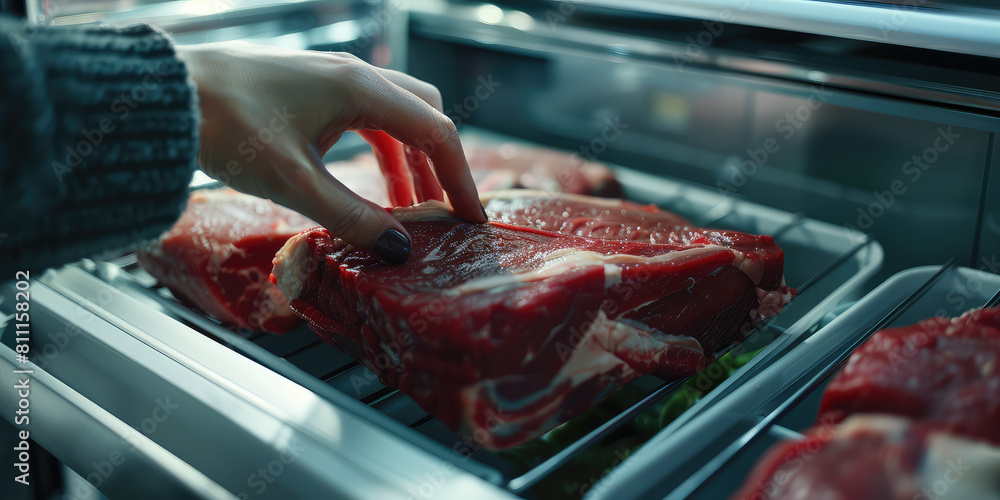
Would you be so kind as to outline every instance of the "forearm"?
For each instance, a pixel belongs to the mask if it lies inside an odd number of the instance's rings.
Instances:
[[[0,64],[4,73],[0,119],[0,200],[4,201],[0,230],[0,281],[17,268],[38,270],[154,237],[169,227],[183,208],[197,152],[198,114],[196,96],[185,67],[167,36],[143,25],[120,30],[93,27],[24,29],[19,22],[0,18]]]

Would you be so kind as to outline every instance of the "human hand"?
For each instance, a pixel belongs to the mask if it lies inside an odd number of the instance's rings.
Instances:
[[[301,213],[327,228],[332,234],[353,245],[372,250],[390,262],[403,263],[409,255],[410,239],[402,225],[383,209],[351,192],[327,171],[320,158],[348,130],[359,131],[369,142],[378,135],[368,131],[382,130],[401,142],[423,152],[431,160],[434,175],[447,194],[457,215],[474,223],[486,220],[454,123],[441,112],[441,97],[435,87],[403,73],[373,67],[349,54],[293,50],[235,42],[225,42],[191,46],[177,46],[178,56],[185,61],[198,88],[202,118],[198,160],[202,170],[239,191],[266,198]]]

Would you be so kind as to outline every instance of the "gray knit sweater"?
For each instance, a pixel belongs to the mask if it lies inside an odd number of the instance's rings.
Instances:
[[[0,157],[0,281],[12,279],[17,270],[39,271],[80,258],[117,249],[157,236],[173,224],[186,203],[188,182],[196,165],[198,121],[197,96],[184,64],[177,58],[171,40],[163,33],[144,24],[121,29],[92,26],[72,27],[28,27],[18,20],[0,16]]]

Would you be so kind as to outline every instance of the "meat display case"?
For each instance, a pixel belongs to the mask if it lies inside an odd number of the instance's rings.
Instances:
[[[685,426],[683,421],[676,422],[677,441],[697,442],[711,457],[701,457],[666,498],[724,498],[734,493],[757,457],[778,440],[796,436],[815,422],[823,389],[852,352],[879,329],[910,325],[934,316],[955,317],[969,310],[1000,305],[1000,275],[947,263],[942,266],[926,266],[899,272],[809,338],[809,342],[776,362],[770,363],[745,383],[724,396],[723,402],[707,410],[694,426]],[[635,468],[608,487],[609,498],[620,498],[642,488],[641,469]],[[658,467],[657,473],[667,475],[671,473]],[[672,433],[668,429],[663,432],[664,440]],[[738,413],[744,415],[740,420],[731,417]],[[732,480],[711,480],[724,477]]]
[[[265,497],[308,496],[311,491],[362,497],[381,487],[384,499],[404,494],[443,469],[464,480],[438,492],[441,498],[463,497],[472,490],[477,498],[515,494],[533,497],[532,487],[680,385],[647,377],[631,384],[632,402],[613,417],[577,431],[581,436],[528,467],[520,466],[505,453],[480,449],[465,455],[467,444],[400,392],[382,386],[367,368],[325,343],[304,326],[285,335],[232,331],[180,303],[137,265],[133,255],[111,262],[86,262],[48,273],[32,285],[35,309],[53,313],[36,323],[36,330],[58,332],[46,338],[35,335],[32,349],[38,354],[39,385],[52,385],[55,401],[38,404],[38,413],[65,415],[92,412],[97,427],[101,417],[139,431],[145,445],[183,465],[158,471],[140,468],[135,473],[189,493],[213,498],[221,489],[237,494],[248,491],[247,476],[295,442],[308,443],[308,456],[283,466],[283,477],[260,492]],[[861,233],[736,199],[703,188],[619,167],[615,171],[628,199],[663,206],[703,225],[772,235],[786,252],[785,277],[800,293],[781,314],[748,335],[750,340],[736,349],[747,351],[763,348],[762,357],[780,357],[787,339],[808,336],[826,313],[841,304],[859,297],[866,281],[876,273],[882,261],[881,245]],[[72,457],[81,451],[44,431],[50,424],[41,419],[38,442],[86,476],[90,462],[73,463]],[[348,458],[386,482],[378,486],[323,473],[337,464]],[[178,406],[177,413],[147,435],[142,429],[152,406],[168,399]],[[134,491],[135,482],[107,483],[103,489],[109,494]],[[470,141],[485,142],[506,139],[472,130]],[[731,376],[728,383],[739,387],[751,364]],[[4,348],[7,368],[15,368],[14,351]],[[80,398],[92,404],[72,408]],[[660,449],[674,454],[669,443]],[[153,467],[137,461],[134,467]]]
[[[1000,23],[993,7],[968,0],[952,2],[720,1],[607,2],[603,0],[470,2],[415,1],[401,12],[393,2],[91,2],[77,11],[27,10],[53,23],[155,21],[186,43],[236,38],[295,47],[353,51],[435,83],[468,141],[521,140],[563,149],[615,164],[627,198],[672,210],[701,225],[774,235],[786,253],[786,278],[802,292],[784,311],[729,354],[760,353],[640,446],[617,451],[609,470],[574,478],[591,498],[721,498],[733,491],[765,445],[804,426],[823,378],[878,325],[915,320],[930,301],[976,275],[985,286],[962,302],[967,309],[988,302],[992,277],[961,266],[995,269],[1000,240],[1000,93],[994,36]],[[401,394],[381,386],[371,373],[304,328],[279,336],[229,330],[177,301],[127,256],[111,262],[83,262],[47,273],[32,284],[37,368],[32,376],[32,438],[111,498],[270,498],[512,498],[548,498],[553,477],[580,474],[573,466],[682,389],[649,377],[634,382],[594,415],[569,422],[570,437],[525,461],[482,450],[464,455],[465,443]],[[914,177],[906,161],[934,146],[941,130],[959,137]],[[0,382],[8,384],[16,362],[9,325],[2,335]],[[367,44],[357,28],[391,10],[377,43]],[[952,265],[906,271],[833,320],[846,307],[896,272],[950,260]],[[502,84],[486,98],[467,101],[487,75]],[[116,451],[127,458],[107,477],[100,467]],[[357,152],[357,143],[345,140],[328,161]],[[18,401],[3,391],[0,404],[7,419]],[[770,138],[779,149],[759,157]],[[622,123],[621,133],[608,135],[609,124]],[[162,422],[153,416],[179,406]]]

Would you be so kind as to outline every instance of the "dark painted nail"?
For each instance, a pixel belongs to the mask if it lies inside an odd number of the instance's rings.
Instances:
[[[375,253],[387,261],[394,264],[402,264],[406,262],[410,254],[410,241],[401,233],[398,230],[389,228],[379,234],[372,248]]]
[[[485,219],[488,221],[489,219],[488,215],[484,207],[481,205],[482,212]]]

